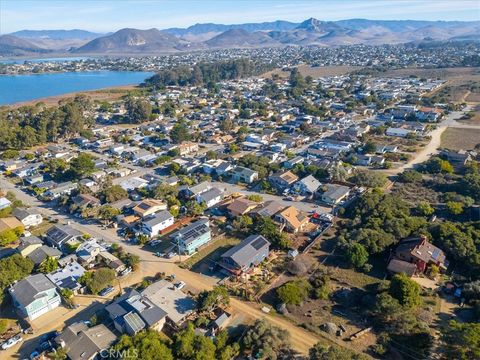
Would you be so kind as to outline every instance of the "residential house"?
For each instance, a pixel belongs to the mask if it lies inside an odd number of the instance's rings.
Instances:
[[[165,229],[173,225],[175,220],[173,215],[167,210],[163,210],[159,212],[151,215],[143,219],[141,226],[142,232],[152,238],[157,236]]]
[[[68,225],[64,225],[56,224],[46,231],[45,237],[48,243],[55,247],[59,249],[63,249],[65,245],[74,245],[80,242],[83,234],[79,231],[75,229]]]
[[[0,210],[4,209],[11,206],[12,204],[10,200],[9,200],[5,197],[0,197]]]
[[[234,182],[242,182],[248,184],[250,184],[258,180],[258,172],[245,167],[240,166],[236,166],[232,173],[232,178]]]
[[[42,245],[29,253],[25,256],[33,262],[35,266],[39,266],[40,265],[49,257],[56,258],[54,259],[58,259],[60,258],[62,254],[59,250],[52,247],[46,245]]]
[[[114,255],[110,253],[107,251],[101,251],[98,255],[97,259],[104,264],[116,272],[117,274],[124,270],[125,270],[126,267],[124,263]]]
[[[231,274],[239,275],[247,272],[259,264],[268,257],[270,244],[262,235],[251,235],[238,244],[221,255],[221,260],[217,263]]]
[[[217,188],[213,188],[201,193],[196,196],[196,201],[200,204],[205,203],[206,207],[210,208],[216,205],[222,201],[223,197],[223,192],[221,189]]]
[[[301,156],[297,156],[287,160],[283,163],[283,165],[286,169],[290,169],[294,167],[295,165],[299,164],[303,164],[305,160],[305,158]]]
[[[143,329],[149,329],[157,331],[161,331],[162,330],[166,320],[167,313],[144,296],[135,290],[131,289],[116,299],[105,308],[116,329],[122,333],[126,333],[132,336]]]
[[[331,205],[337,205],[342,201],[349,196],[351,189],[347,186],[335,184],[326,184],[325,186],[326,190],[321,194],[321,198],[324,203]]]
[[[107,251],[104,247],[98,243],[96,239],[91,239],[81,243],[76,250],[76,255],[79,261],[83,264],[89,264],[93,263],[96,259],[100,252]]]
[[[13,211],[13,215],[23,224],[24,228],[29,228],[33,226],[37,226],[41,224],[43,220],[42,215],[37,211],[32,208],[21,209],[16,207]]]
[[[89,328],[85,322],[77,322],[67,327],[60,335],[55,338],[55,342],[66,352],[68,359],[73,360],[92,360],[97,358],[105,350],[109,349],[118,337],[103,324],[97,325]]]
[[[60,289],[67,289],[75,293],[82,287],[78,281],[79,277],[80,278],[86,271],[78,262],[74,261],[69,263],[62,268],[60,268],[46,275],[49,280],[53,283]]]
[[[295,233],[303,230],[308,223],[309,219],[307,215],[299,210],[292,206],[289,206],[275,215],[275,219],[282,224],[284,224],[285,228],[289,231]]]
[[[134,189],[146,187],[148,185],[148,181],[138,177],[131,177],[133,178],[126,179],[119,184],[124,190],[129,191],[136,190]]]
[[[457,151],[444,151],[440,154],[449,161],[454,168],[455,170],[459,171],[463,169],[467,163],[468,162],[472,160],[472,157],[470,153],[464,150],[461,150]]]
[[[400,137],[404,138],[408,136],[410,134],[415,134],[415,131],[413,130],[402,128],[396,128],[390,127],[386,130],[385,134],[388,136]]]
[[[200,247],[207,243],[211,240],[211,232],[208,219],[203,219],[203,218],[196,221],[177,231],[170,236],[171,241],[178,247],[179,252],[184,254],[191,255],[197,251]]]
[[[321,185],[320,181],[318,181],[313,175],[309,175],[304,178],[296,182],[293,186],[294,190],[298,193],[305,196],[311,196],[315,194]]]
[[[298,178],[295,174],[290,171],[284,171],[286,172],[276,173],[274,174],[269,177],[269,181],[273,187],[280,191],[283,191],[288,188],[295,183],[298,179]]]
[[[271,218],[279,212],[286,208],[285,207],[285,206],[274,200],[270,200],[265,202],[250,212],[251,216],[269,217]]]
[[[61,303],[61,298],[57,291],[55,286],[45,275],[40,273],[40,274],[31,275],[22,280],[19,281],[11,286],[8,291],[12,297],[14,306],[18,309],[21,314],[31,320],[33,320],[46,313],[58,307]]]
[[[56,199],[64,195],[70,195],[72,191],[76,189],[78,185],[71,182],[66,182],[64,183],[58,184],[57,186],[47,190],[44,194],[45,197],[52,199]]]
[[[73,204],[74,204],[79,208],[83,208],[100,206],[101,205],[101,201],[99,199],[92,195],[88,194],[79,194],[73,198]]]
[[[207,181],[205,181],[196,185],[183,188],[180,191],[183,195],[189,198],[193,198],[205,192],[209,191],[212,187],[211,183]]]
[[[20,245],[15,249],[24,257],[25,257],[36,249],[41,247],[43,245],[43,241],[39,238],[35,236],[29,236],[27,237],[21,237],[20,240]]]
[[[165,280],[161,280],[152,284],[142,291],[141,295],[167,313],[167,322],[172,326],[176,328],[180,327],[184,323],[188,316],[196,310],[196,302],[181,290],[174,287],[172,283]]]
[[[152,199],[145,199],[135,206],[134,205],[133,210],[134,214],[142,218],[144,218],[154,214],[160,211],[166,210],[167,208],[167,204],[160,200]]]
[[[184,142],[180,144],[179,144],[177,148],[179,151],[180,156],[184,156],[188,155],[192,153],[198,152],[199,148],[198,144],[197,143],[189,142]]]
[[[227,209],[232,217],[235,217],[247,214],[248,213],[260,205],[256,202],[242,197],[243,198],[238,198],[236,199],[227,206]]]
[[[17,229],[23,231],[24,226],[17,218],[13,217],[7,217],[3,218],[0,218],[0,233],[7,230],[13,230]]]
[[[434,265],[438,266],[440,270],[445,271],[449,264],[443,251],[429,242],[426,237],[422,235],[423,236],[404,239],[399,243],[394,252],[393,257],[396,259],[404,261],[416,265],[416,272],[425,272],[429,266]]]

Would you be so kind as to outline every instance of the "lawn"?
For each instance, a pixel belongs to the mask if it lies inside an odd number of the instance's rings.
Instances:
[[[235,245],[239,244],[241,240],[237,238],[220,236],[212,241],[211,243],[202,248],[196,253],[179,265],[183,268],[190,269],[204,260],[208,260],[212,262],[217,261],[224,252]]]

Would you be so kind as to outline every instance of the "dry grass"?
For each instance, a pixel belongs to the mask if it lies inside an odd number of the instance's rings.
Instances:
[[[389,70],[385,72],[379,73],[379,76],[396,77],[415,76],[419,77],[432,78],[437,78],[445,80],[449,80],[454,78],[458,78],[471,79],[471,75],[480,75],[480,68],[468,67],[460,67],[456,68],[444,68],[432,69],[412,68]]]
[[[130,91],[135,89],[138,87],[134,85],[128,85],[124,86],[120,86],[88,91],[83,91],[75,93],[71,93],[43,98],[33,100],[24,102],[17,103],[12,105],[12,107],[18,107],[28,105],[34,105],[41,102],[45,103],[48,106],[56,106],[60,101],[65,99],[72,98],[77,95],[83,94],[88,96],[92,101],[114,101],[119,99]]]
[[[441,147],[446,148],[453,150],[469,150],[474,149],[476,145],[480,144],[480,129],[464,128],[460,128],[450,127],[442,134],[441,141]]]

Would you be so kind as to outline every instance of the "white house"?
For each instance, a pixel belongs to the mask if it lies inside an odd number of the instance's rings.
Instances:
[[[174,217],[168,210],[164,210],[148,217],[143,221],[141,226],[142,232],[149,236],[149,237],[153,237],[158,236],[161,231],[165,229],[174,224]]]
[[[30,209],[23,209],[17,208],[13,210],[13,215],[23,224],[25,228],[27,228],[41,224],[43,220],[42,215],[37,211]]]
[[[204,202],[206,204],[207,208],[214,206],[220,202],[223,198],[223,191],[217,188],[211,188],[211,189],[196,196],[196,200],[200,204]]]
[[[9,200],[5,197],[0,197],[0,210],[8,207],[12,204],[10,200]]]

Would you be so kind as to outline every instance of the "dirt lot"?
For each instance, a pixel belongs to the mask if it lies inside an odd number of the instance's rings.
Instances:
[[[471,79],[471,75],[480,75],[480,68],[464,67],[459,67],[457,68],[444,68],[432,69],[410,68],[403,69],[389,70],[385,72],[379,73],[379,76],[397,77],[412,76],[431,78],[436,78],[448,80],[454,78],[459,78]]]
[[[311,76],[314,78],[329,76],[335,76],[347,74],[354,71],[361,69],[363,67],[357,66],[331,66],[317,67],[313,67],[306,65],[300,65],[298,68],[300,72],[303,76]],[[261,75],[265,78],[270,78],[272,74],[278,74],[281,78],[286,78],[290,75],[289,71],[284,71],[280,69],[276,69]]]
[[[441,143],[441,147],[446,148],[453,150],[462,150],[460,149],[469,150],[474,149],[476,145],[480,144],[480,129],[464,128],[458,128],[450,127],[442,134]]]

